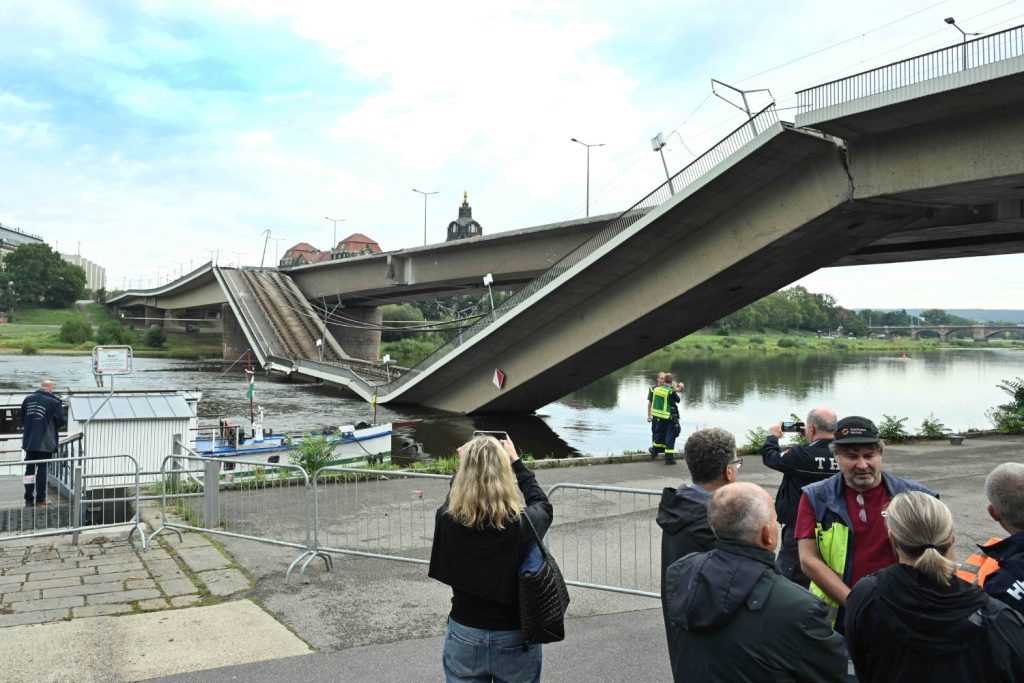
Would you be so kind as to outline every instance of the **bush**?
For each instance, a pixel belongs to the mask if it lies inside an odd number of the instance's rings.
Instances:
[[[62,324],[59,335],[60,341],[71,344],[80,344],[92,339],[92,329],[90,324],[83,318],[72,318],[67,320]]]
[[[158,324],[152,324],[147,330],[144,337],[144,343],[151,348],[160,348],[165,344],[167,337],[163,327]]]
[[[765,443],[768,433],[767,429],[763,427],[758,427],[747,432],[747,441],[740,448],[747,454],[760,453]]]
[[[22,355],[35,355],[38,353],[38,349],[35,345],[30,342],[25,342],[22,348]]]
[[[326,436],[318,434],[306,434],[289,453],[289,458],[292,463],[301,466],[311,478],[321,468],[327,466],[332,459],[333,447]]]
[[[734,347],[740,344],[740,340],[734,337],[726,337],[721,340],[721,346],[728,348]]]
[[[720,336],[728,336],[732,333],[730,327],[724,325],[717,330],[716,334]]]
[[[749,338],[749,345],[761,345],[765,344],[765,338],[761,336],[753,336]]]
[[[898,418],[883,413],[883,422],[878,426],[879,436],[887,442],[900,442],[909,439],[911,435],[905,430],[904,425],[908,420],[908,417]]]
[[[124,327],[116,321],[109,321],[102,324],[96,334],[96,342],[101,345],[120,344],[127,344],[131,342],[132,338],[131,330]]]
[[[918,431],[919,435],[929,438],[940,438],[948,431],[945,425],[940,421],[934,418],[933,412],[928,417],[923,420]]]
[[[1017,433],[1024,430],[1024,378],[1018,377],[1012,380],[1005,380],[996,386],[1011,396],[1012,400],[1008,403],[997,406],[988,412],[988,416],[999,432],[1006,434]]]
[[[789,337],[783,337],[778,340],[778,348],[800,348],[804,346],[804,343],[800,339]]]

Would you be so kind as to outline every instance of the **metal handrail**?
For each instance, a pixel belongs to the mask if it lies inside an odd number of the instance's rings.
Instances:
[[[378,393],[391,393],[440,362],[444,358],[471,339],[487,329],[543,288],[550,284],[628,228],[653,208],[660,205],[702,177],[735,152],[778,121],[777,111],[773,102],[755,114],[657,188],[612,220],[594,236],[570,252],[496,308],[490,316],[480,318],[472,325],[461,329],[454,338],[437,349],[403,375],[389,383],[379,385]]]
[[[803,113],[873,95],[1015,57],[1024,55],[1024,24],[1015,27],[902,60],[894,63],[835,80],[796,92],[798,111]]]

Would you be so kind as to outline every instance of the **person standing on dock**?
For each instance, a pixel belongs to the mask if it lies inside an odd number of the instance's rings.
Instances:
[[[51,459],[58,448],[58,430],[66,425],[67,421],[61,401],[53,395],[54,383],[51,379],[43,379],[40,388],[25,398],[21,407],[21,417],[24,427],[22,447],[25,452],[26,467],[24,483],[26,507],[43,506],[51,504],[46,497],[47,473],[46,460]]]

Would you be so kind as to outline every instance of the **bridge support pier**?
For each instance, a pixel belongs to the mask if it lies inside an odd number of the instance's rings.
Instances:
[[[141,329],[145,330],[154,324],[163,327],[164,323],[163,321],[166,313],[163,309],[146,305],[144,309],[144,314],[145,320],[142,321]]]
[[[380,356],[381,333],[380,329],[364,329],[328,323],[327,328],[347,354],[355,358],[363,360],[374,361],[378,360]],[[374,326],[380,326],[383,321],[383,311],[378,307],[348,306],[339,310],[338,314],[354,320]]]
[[[221,315],[223,322],[223,333],[222,337],[223,351],[223,358],[229,360],[234,360],[238,358],[249,349],[249,345],[239,323],[233,312],[228,304],[222,304],[221,311]]]

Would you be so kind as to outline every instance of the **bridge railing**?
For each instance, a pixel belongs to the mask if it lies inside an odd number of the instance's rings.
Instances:
[[[777,112],[774,102],[751,117],[708,150],[635,204],[610,221],[601,231],[572,251],[497,307],[492,315],[478,319],[476,323],[461,329],[453,339],[441,346],[399,378],[377,388],[380,393],[390,393],[438,363],[457,348],[488,328],[525,301],[591,255],[602,246],[627,229],[654,207],[658,206],[699,179],[760,134],[778,122]]]
[[[1024,26],[1018,26],[1009,29],[920,55],[796,92],[798,109],[801,114],[873,95],[1015,57],[1024,55]]]

